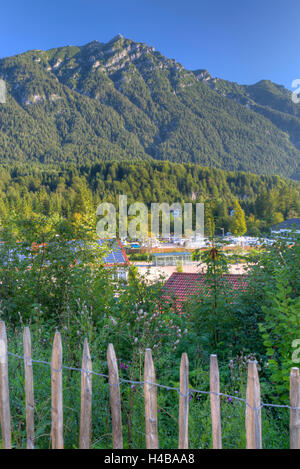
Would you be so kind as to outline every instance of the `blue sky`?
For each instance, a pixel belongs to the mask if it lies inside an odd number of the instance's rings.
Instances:
[[[0,57],[8,56],[31,49],[46,49],[69,44],[82,45],[95,39],[105,43],[118,33],[137,41],[146,43],[153,46],[169,58],[174,58],[188,69],[207,68],[212,75],[241,83],[253,83],[263,79],[268,79],[291,88],[291,82],[300,77],[300,6],[290,0],[226,0],[203,1],[198,0],[47,0],[10,0],[0,4]]]

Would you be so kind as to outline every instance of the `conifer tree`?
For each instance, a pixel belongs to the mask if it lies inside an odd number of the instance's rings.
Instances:
[[[247,229],[246,221],[245,218],[245,214],[239,203],[237,199],[236,198],[234,205],[234,213],[232,217],[231,226],[231,232],[235,235],[241,236],[246,233]]]

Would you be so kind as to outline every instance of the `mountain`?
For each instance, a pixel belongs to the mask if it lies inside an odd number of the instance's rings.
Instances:
[[[81,47],[67,46],[44,51],[35,50],[0,60],[0,77],[6,81],[8,93],[7,105],[0,105],[0,162],[82,163],[103,160],[169,160],[175,162],[189,162],[223,169],[249,171],[260,174],[278,174],[300,180],[300,107],[292,102],[289,90],[265,80],[252,86],[240,85],[211,77],[207,70],[189,71],[173,59],[169,59],[145,44],[135,42],[118,35],[108,43],[92,42]]]

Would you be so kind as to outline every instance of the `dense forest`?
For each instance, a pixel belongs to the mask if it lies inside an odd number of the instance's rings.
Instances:
[[[299,165],[300,158],[299,141],[300,120],[299,107],[291,101],[291,93],[284,88],[267,81],[251,86],[243,86],[213,78],[205,71],[189,71],[173,59],[169,59],[147,45],[118,36],[106,44],[95,41],[81,47],[66,46],[46,51],[34,50],[12,57],[0,59],[0,76],[7,84],[7,103],[0,106],[0,162],[26,162],[90,164],[106,160],[168,160],[181,163],[187,162],[229,170],[239,170],[262,174],[277,174],[300,180]]]
[[[167,162],[102,162],[97,164],[73,165],[44,165],[40,164],[30,165],[0,165],[0,214],[2,218],[14,213],[30,216],[34,213],[51,217],[58,215],[71,221],[83,215],[94,215],[97,207],[103,201],[113,202],[117,207],[119,194],[127,194],[129,204],[136,201],[145,202],[150,209],[151,202],[181,202],[205,202],[206,214],[213,218],[215,233],[221,235],[221,229],[230,230],[230,212],[237,200],[245,212],[248,234],[255,235],[267,231],[270,226],[285,219],[300,216],[299,184],[276,176],[261,176],[240,172],[232,172],[207,168],[192,164],[178,164]]]

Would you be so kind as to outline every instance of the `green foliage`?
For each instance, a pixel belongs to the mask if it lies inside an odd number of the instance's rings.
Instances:
[[[128,256],[131,262],[132,261],[140,261],[151,262],[152,256],[148,254],[138,253],[132,253],[134,254],[129,254]]]
[[[114,343],[118,360],[120,377],[126,380],[143,381],[143,361],[145,348],[152,348],[158,383],[178,388],[181,351],[188,351],[190,363],[190,386],[194,389],[209,391],[209,353],[218,353],[222,393],[245,398],[247,360],[257,358],[261,382],[262,400],[287,403],[288,375],[292,362],[293,340],[298,338],[300,275],[299,238],[292,241],[280,240],[273,246],[268,246],[249,257],[248,287],[246,291],[233,291],[223,275],[227,273],[229,258],[218,244],[202,255],[201,261],[206,264],[206,294],[194,298],[184,306],[186,314],[176,315],[165,300],[162,282],[150,283],[131,268],[128,283],[114,280],[114,269],[103,268],[101,262],[104,252],[96,246],[87,220],[87,226],[57,218],[36,215],[27,217],[12,214],[1,222],[0,271],[1,319],[7,323],[9,351],[22,355],[22,334],[24,326],[29,325],[32,333],[33,358],[50,362],[53,335],[57,327],[62,333],[64,365],[80,368],[83,341],[86,336],[90,345],[94,371],[107,374],[106,351],[108,343]],[[144,448],[145,440],[143,391],[139,385],[122,383],[121,391],[124,444],[126,448]],[[34,362],[36,448],[48,448],[51,428],[50,371],[48,366]],[[24,368],[17,358],[9,356],[9,378],[11,398],[13,446],[24,447],[26,439],[24,403]],[[80,411],[80,372],[63,369],[65,447],[77,448]],[[109,388],[104,378],[93,376],[93,448],[110,448],[112,444],[109,410]],[[190,402],[190,448],[211,448],[211,429],[209,396],[192,392]],[[178,394],[161,388],[158,394],[160,448],[176,447],[178,435]],[[224,448],[245,448],[244,405],[231,398],[221,397]],[[262,409],[264,447],[271,448],[288,448],[288,414],[285,409]]]
[[[261,308],[263,315],[263,319],[260,324],[260,329],[268,360],[271,377],[276,389],[276,393],[280,395],[284,401],[288,398],[289,386],[289,376],[290,368],[296,364],[293,361],[293,341],[299,339],[300,335],[300,260],[300,248],[299,237],[295,236],[294,243],[285,239],[280,241],[269,249],[265,254],[262,261],[264,266],[263,272],[256,272],[256,283],[259,287],[257,294],[263,297]]]
[[[12,216],[2,221],[1,238],[0,274],[1,318],[7,325],[10,351],[20,353],[23,327],[29,325],[32,333],[33,356],[41,360],[50,361],[53,334],[57,328],[62,332],[65,365],[80,367],[83,340],[87,336],[92,351],[94,370],[106,370],[106,350],[109,343],[113,343],[122,365],[120,371],[122,378],[142,379],[142,354],[146,348],[152,348],[158,369],[163,369],[174,353],[182,336],[181,320],[163,306],[158,310],[158,303],[161,296],[162,283],[150,285],[143,279],[138,279],[135,271],[130,272],[129,283],[115,280],[115,269],[102,266],[102,258],[105,253],[94,241],[88,228],[82,226],[76,227],[76,234],[81,237],[75,239],[72,222],[66,231],[64,220],[51,220],[43,216],[25,219],[20,216]],[[35,366],[36,411],[37,425],[37,447],[44,448],[49,445],[50,419],[50,391],[49,368]],[[64,372],[66,447],[78,446],[79,393],[73,393],[74,388],[80,390],[80,373]],[[14,427],[13,438],[15,447],[24,445],[24,394],[22,390],[24,379],[18,363],[12,362],[10,366],[10,383],[14,389],[12,407]],[[94,388],[94,404],[95,432],[100,438],[97,447],[111,446],[111,431],[108,417],[109,393],[102,378]],[[126,385],[123,395],[124,413],[124,426],[127,430],[126,444],[129,448],[142,443],[137,438],[135,423],[137,418],[141,420],[143,414],[133,417],[140,409],[135,399],[134,390]],[[101,401],[101,409],[96,408]]]
[[[226,280],[227,264],[233,261],[218,248],[214,247],[200,258],[205,263],[207,273],[202,293],[187,301],[184,308],[188,333],[185,346],[190,347],[193,353],[201,353],[207,357],[211,353],[218,353],[219,358],[234,357],[241,353],[253,353],[267,364],[264,373],[265,378],[273,384],[267,388],[268,399],[282,399],[285,403],[288,398],[290,369],[297,363],[293,361],[294,341],[299,340],[300,256],[299,236],[290,234],[288,238],[280,239],[273,245],[264,247],[258,251],[243,257],[239,256],[239,261],[243,260],[248,265],[247,286],[246,291],[233,289]]]
[[[201,262],[205,264],[205,269],[206,275],[201,295],[196,295],[185,303],[184,308],[187,318],[187,326],[190,333],[189,337],[192,343],[201,344],[202,349],[207,357],[211,353],[218,353],[219,357],[229,356],[230,354],[238,351],[237,347],[233,350],[237,338],[239,321],[235,309],[235,300],[237,293],[227,279],[228,267],[229,260],[222,249],[221,245],[214,246],[206,252],[202,253]]]
[[[89,296],[89,305],[95,314],[100,305],[96,303],[101,297],[95,298],[91,291],[101,284],[105,271],[99,266],[104,253],[87,230],[81,232],[80,243],[72,240],[72,226],[61,219],[49,219],[44,216],[36,216],[24,219],[19,216],[13,216],[4,222],[1,232],[2,243],[0,245],[0,265],[2,281],[0,286],[1,304],[2,313],[13,323],[20,313],[25,322],[29,321],[34,311],[39,326],[50,320],[56,320],[58,326],[64,317],[68,316],[70,308],[76,310],[82,306],[77,303],[79,298]],[[91,273],[97,271],[97,276]]]
[[[246,222],[245,217],[244,211],[242,209],[238,201],[239,200],[235,200],[234,207],[234,213],[232,217],[232,219],[230,223],[230,231],[235,235],[241,236],[245,234],[247,230]]]

